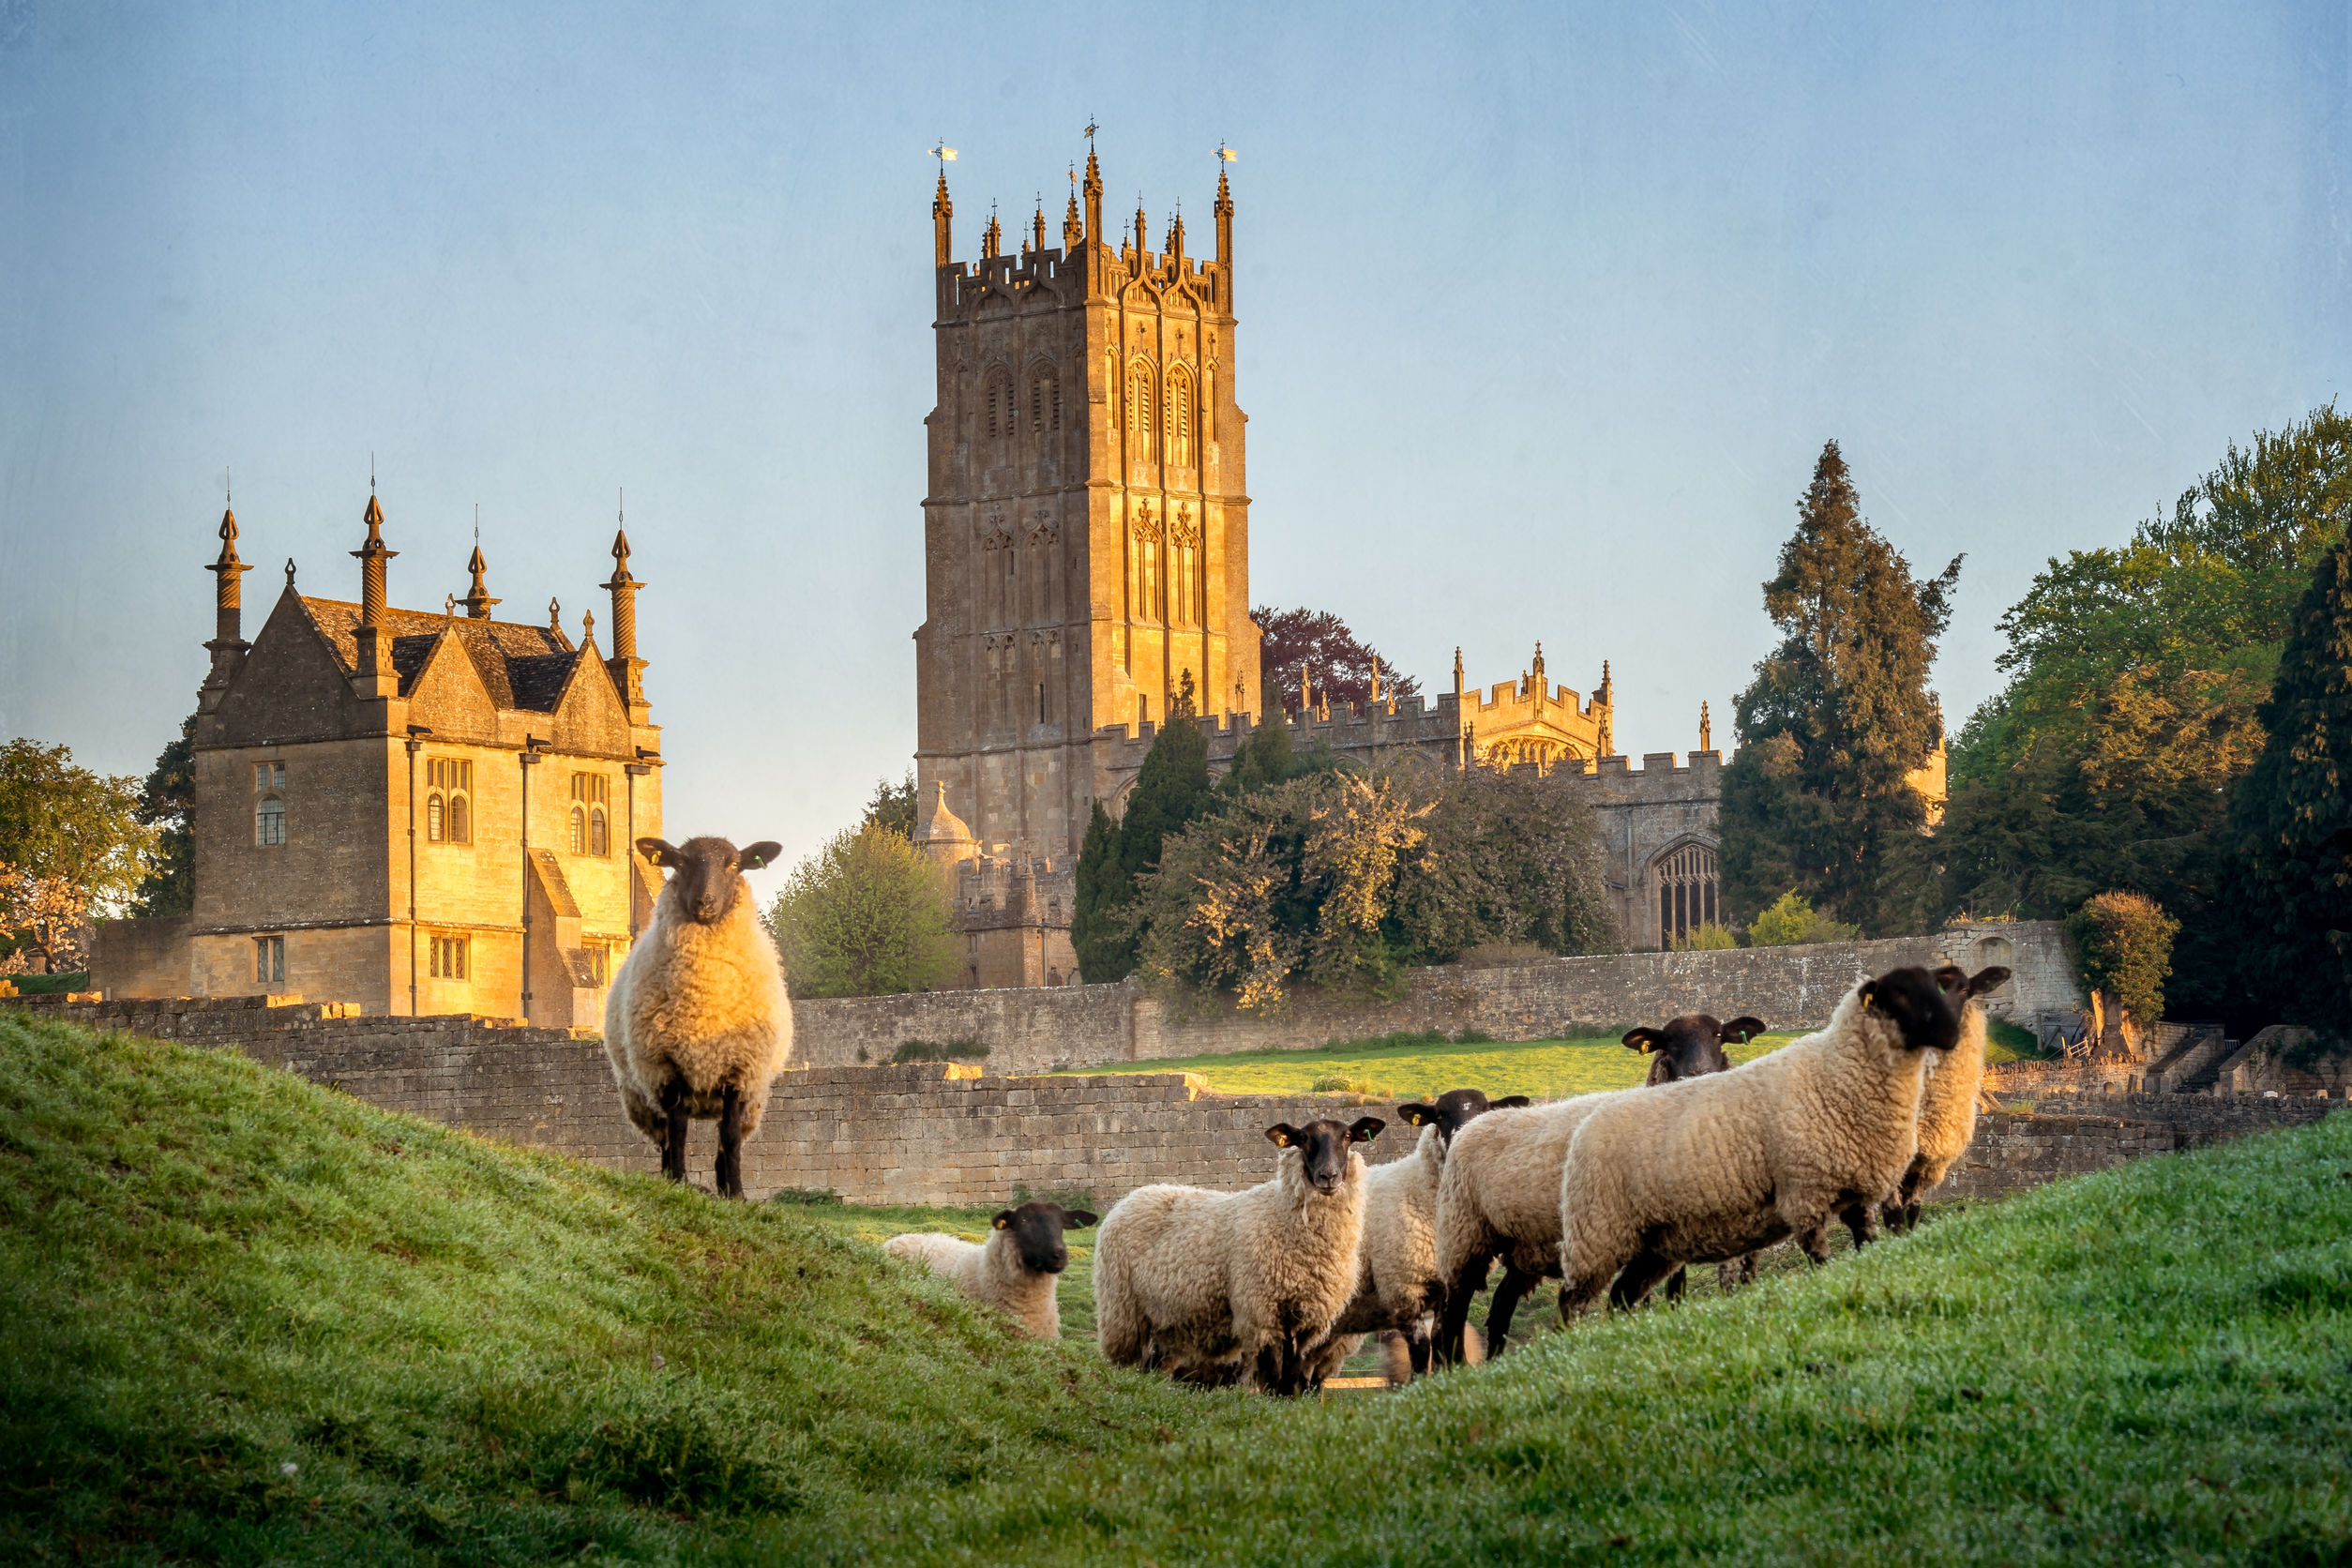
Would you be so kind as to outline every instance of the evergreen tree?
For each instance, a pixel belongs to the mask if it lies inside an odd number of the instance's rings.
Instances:
[[[1120,979],[1135,971],[1138,936],[1124,921],[1124,907],[1132,900],[1137,878],[1158,865],[1162,838],[1180,831],[1203,813],[1212,801],[1205,736],[1199,722],[1189,671],[1142,765],[1120,823],[1098,840],[1092,822],[1078,867],[1072,936],[1083,979],[1091,983]]]
[[[878,779],[875,791],[866,808],[861,827],[866,830],[881,830],[893,832],[912,841],[917,830],[916,779],[911,769],[899,784],[895,786],[885,779]]]
[[[145,781],[135,817],[157,832],[156,843],[133,902],[132,913],[147,917],[190,912],[193,907],[193,821],[195,803],[192,738],[197,717],[191,714],[184,722],[178,738],[165,747]]]
[[[1764,585],[1766,608],[1784,639],[1736,703],[1740,753],[1725,771],[1721,809],[1723,894],[1732,921],[1744,925],[1789,889],[1876,936],[1916,921],[1909,887],[1919,877],[1917,847],[1926,805],[1907,781],[1943,738],[1940,712],[1926,680],[1962,562],[1956,556],[1941,575],[1925,582],[1913,578],[1906,561],[1865,520],[1837,444],[1827,443],[1799,508],[1798,529],[1781,550],[1777,576]]]
[[[2264,983],[2264,1000],[2295,1020],[2341,1030],[2352,994],[2352,539],[2340,539],[2319,562],[2295,614],[2269,699],[2259,712],[2268,741],[2233,801],[2232,826],[2242,858],[2251,957]]]

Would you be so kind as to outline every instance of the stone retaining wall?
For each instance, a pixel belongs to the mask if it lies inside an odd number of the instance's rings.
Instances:
[[[1296,1049],[1402,1031],[1480,1032],[1496,1040],[1532,1040],[1622,1029],[1691,1012],[1757,1016],[1776,1029],[1820,1026],[1857,976],[1906,965],[1957,961],[1972,971],[1997,962],[2013,970],[2014,979],[1990,1001],[1996,1014],[2037,1029],[2043,1018],[2078,1012],[2079,995],[2058,925],[2050,921],[1957,926],[1923,938],[1688,953],[1636,953],[1480,967],[1451,965],[1411,971],[1405,997],[1389,1005],[1301,994],[1279,1018],[1260,1018],[1222,1004],[1169,1009],[1135,985],[945,992],[795,1003],[796,1049],[812,1067],[887,1063],[905,1041],[985,1045],[990,1072],[1016,1073],[1265,1049]]]

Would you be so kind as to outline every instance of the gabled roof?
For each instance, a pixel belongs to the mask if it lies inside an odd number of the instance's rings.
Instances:
[[[440,639],[453,637],[474,663],[495,705],[503,709],[553,712],[579,660],[579,651],[559,628],[385,609],[385,627],[392,635],[392,658],[403,696],[410,692]],[[356,633],[361,611],[356,603],[302,596],[301,605],[347,673],[356,671]]]

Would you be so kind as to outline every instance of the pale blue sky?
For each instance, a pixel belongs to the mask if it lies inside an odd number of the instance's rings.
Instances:
[[[910,759],[929,362],[929,143],[949,141],[962,256],[996,198],[1010,219],[1060,200],[1093,114],[1113,209],[1207,216],[1220,139],[1237,147],[1238,393],[1250,423],[1255,598],[1334,610],[1434,689],[1461,642],[1474,681],[1509,679],[1540,637],[1554,678],[1587,686],[1613,660],[1625,750],[1690,747],[1702,698],[1723,717],[1772,638],[1757,594],[1823,439],[1843,443],[1870,516],[1924,572],[1969,553],[1937,680],[1953,724],[1995,686],[1996,620],[2051,551],[2117,540],[2245,436],[2340,395],[2352,352],[2352,55],[2345,6],[1198,7],[1153,16],[1124,7],[542,7],[0,4],[0,731],[63,741],[104,769],[141,773],[193,702],[226,467],[263,602],[290,554],[309,589],[351,597],[371,449],[389,521],[394,602],[428,608],[460,591],[475,502],[502,613],[597,610],[617,487],[626,485],[672,827],[810,848]]]

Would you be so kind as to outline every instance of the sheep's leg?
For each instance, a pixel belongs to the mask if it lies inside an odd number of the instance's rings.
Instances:
[[[1685,1272],[1655,1251],[1645,1250],[1627,1263],[1610,1292],[1611,1306],[1621,1310],[1628,1310],[1639,1304],[1660,1280],[1670,1273],[1679,1280]],[[1680,1291],[1669,1285],[1669,1298],[1679,1299]]]
[[[1466,1364],[1465,1335],[1470,1305],[1475,1295],[1485,1289],[1490,1263],[1489,1256],[1482,1253],[1467,1260],[1445,1288],[1432,1359],[1435,1364],[1445,1367]]]
[[[1756,1276],[1758,1254],[1751,1251],[1736,1260],[1727,1259],[1718,1263],[1718,1277],[1719,1290],[1728,1295],[1738,1287],[1752,1283]]]
[[[715,1172],[717,1188],[723,1197],[738,1199],[744,1197],[741,1170],[744,1101],[740,1089],[731,1084],[724,1092],[719,1127],[719,1145]]]
[[[1563,1327],[1591,1306],[1609,1287],[1611,1271],[1605,1269],[1587,1274],[1571,1274],[1563,1285],[1559,1294],[1559,1309]]]
[[[1666,1284],[1666,1298],[1669,1304],[1680,1304],[1685,1294],[1687,1287],[1687,1266],[1678,1267],[1667,1278]]]
[[[683,1183],[686,1179],[686,1154],[689,1116],[685,1102],[686,1087],[682,1079],[673,1078],[663,1086],[661,1103],[666,1122],[665,1139],[662,1153],[662,1172],[670,1180]]]
[[[1815,1224],[1802,1229],[1798,1236],[1798,1244],[1811,1262],[1817,1265],[1826,1264],[1829,1259],[1830,1250],[1825,1222]]]
[[[1433,1346],[1431,1332],[1425,1320],[1417,1323],[1406,1333],[1410,1375],[1415,1378],[1425,1376],[1431,1368]]]
[[[1506,1262],[1504,1278],[1497,1288],[1490,1305],[1486,1327],[1486,1340],[1489,1359],[1500,1356],[1507,1347],[1507,1338],[1510,1322],[1519,1302],[1536,1284],[1541,1276],[1521,1272],[1513,1264]]]
[[[1858,1253],[1873,1240],[1871,1207],[1866,1201],[1851,1203],[1840,1212],[1840,1216],[1851,1234],[1854,1247]]]

